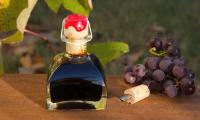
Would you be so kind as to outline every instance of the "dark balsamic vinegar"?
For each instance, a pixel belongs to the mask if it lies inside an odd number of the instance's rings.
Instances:
[[[100,100],[102,92],[102,87],[101,85],[97,85],[93,83],[89,80],[85,80],[84,78],[67,78],[69,79],[59,80],[55,81],[50,84],[50,88],[51,98],[52,102],[58,102],[72,100],[96,101]]]
[[[82,104],[75,102],[78,101],[90,101],[97,102],[101,100],[103,95],[107,96],[106,95],[104,89],[106,88],[105,83],[105,78],[103,70],[100,63],[96,57],[96,56],[91,54],[89,55],[82,56],[77,57],[73,57],[65,59],[59,64],[57,66],[59,67],[57,67],[49,78],[49,87],[51,102],[54,103],[65,102],[69,101],[68,104],[69,105],[65,104],[65,105],[69,107],[72,106],[76,106],[76,104],[79,108]],[[93,107],[94,110],[94,106],[88,105],[89,107]]]

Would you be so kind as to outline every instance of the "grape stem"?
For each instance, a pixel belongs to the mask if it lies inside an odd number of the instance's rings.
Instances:
[[[32,35],[40,38],[46,41],[48,41],[48,37],[46,36],[44,36],[40,34],[30,30],[26,29],[25,29],[24,33],[25,32]]]
[[[161,51],[157,52],[155,47],[153,47],[149,49],[149,53],[159,57],[161,56],[165,56],[166,54],[166,52],[165,51]]]

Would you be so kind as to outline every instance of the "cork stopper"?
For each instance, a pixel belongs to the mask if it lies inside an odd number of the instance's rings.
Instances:
[[[68,15],[63,21],[61,33],[61,40],[66,43],[66,52],[70,54],[77,55],[81,55],[86,53],[87,51],[87,46],[86,48],[87,42],[89,42],[92,38],[92,34],[89,22],[87,17],[85,17],[80,15],[74,14],[70,14],[72,15]]]
[[[143,85],[138,85],[138,86],[127,89],[124,91],[124,96],[123,96],[119,98],[123,101],[129,102],[127,103],[133,104],[146,98],[150,95],[150,91],[148,87],[149,86]]]

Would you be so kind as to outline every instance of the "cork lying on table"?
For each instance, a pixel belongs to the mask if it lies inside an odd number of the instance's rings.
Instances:
[[[150,91],[148,87],[148,86],[141,84],[143,85],[140,85],[133,87],[130,88],[125,90],[124,92],[124,96],[123,96],[119,98],[123,101],[129,102],[127,103],[133,104],[142,100],[148,97],[149,97],[150,93]]]

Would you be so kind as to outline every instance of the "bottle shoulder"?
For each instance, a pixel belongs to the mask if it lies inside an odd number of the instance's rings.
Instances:
[[[53,71],[64,61],[67,59],[66,54],[67,53],[60,53],[56,55],[53,57],[53,58],[48,71],[48,76],[50,76]]]
[[[60,53],[55,56],[53,58],[52,64],[56,64],[69,63],[82,64],[82,63],[90,61],[91,62],[95,64],[101,65],[101,64],[97,56],[93,54],[88,53],[84,55],[76,56],[69,55],[68,53]]]
[[[97,76],[102,79],[102,78],[104,79],[105,78],[104,74],[102,70],[103,70],[100,66],[99,60],[98,59],[95,55],[89,54],[88,53],[85,57],[75,58],[71,58],[70,56],[66,55],[65,55],[61,53],[55,56],[51,66],[49,70],[49,78],[53,77],[52,79],[54,79],[53,75],[54,76],[65,77],[74,77],[83,76],[88,77]]]
[[[90,56],[91,60],[94,64],[101,72],[101,73],[104,77],[105,79],[105,76],[102,64],[101,63],[97,56],[94,54],[90,54]]]

